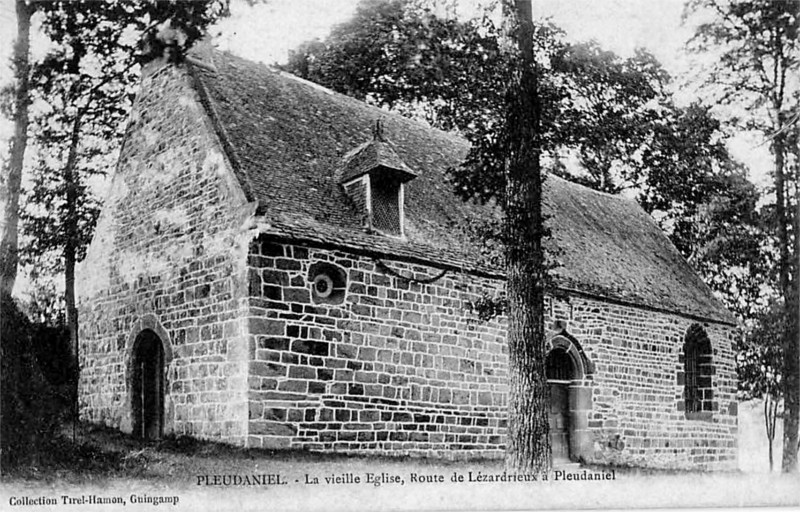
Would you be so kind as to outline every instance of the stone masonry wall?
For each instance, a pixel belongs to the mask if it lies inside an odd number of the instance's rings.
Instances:
[[[505,318],[482,322],[469,307],[485,293],[493,297],[502,289],[499,281],[451,272],[431,284],[414,283],[397,275],[426,279],[439,274],[436,268],[393,261],[382,262],[344,252],[275,243],[263,238],[252,244],[249,269],[251,349],[248,446],[463,458],[502,456],[505,440],[507,357],[504,338]],[[735,467],[736,404],[731,329],[720,325],[705,325],[714,350],[715,412],[704,421],[687,420],[682,409],[683,384],[678,382],[683,338],[693,320],[573,295],[548,301],[546,324],[551,335],[569,336],[580,344],[593,370],[583,384],[591,386],[591,406],[585,425],[575,425],[590,432],[590,451],[579,455],[586,460],[643,466],[711,469]],[[318,262],[330,262],[347,273],[346,293],[341,304],[316,304],[309,274]]]
[[[184,68],[153,63],[145,71],[116,173],[93,241],[79,272],[80,361],[81,365],[80,402],[81,418],[130,431],[132,427],[130,362],[137,334],[146,327],[160,336],[166,355],[165,384],[165,433],[186,434],[244,444],[247,418],[246,387],[247,357],[244,316],[246,309],[246,256],[250,235],[246,222],[254,213],[226,168],[228,164]]]
[[[498,292],[498,282],[467,280],[458,275],[447,275],[432,284],[421,284],[385,274],[371,258],[272,243],[254,242],[250,263],[252,362],[250,368],[250,422],[248,442],[249,446],[294,448],[440,456],[468,453],[490,457],[502,455],[505,420],[507,367],[502,319],[481,324],[463,312],[465,298],[478,299],[481,291]],[[342,305],[314,304],[308,278],[312,262],[327,261],[347,270],[347,293]],[[386,263],[400,274],[425,280],[439,273],[436,269],[393,262]]]

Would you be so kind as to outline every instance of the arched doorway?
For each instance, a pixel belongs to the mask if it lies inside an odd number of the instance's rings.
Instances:
[[[136,338],[132,354],[131,367],[132,373],[131,388],[131,406],[133,425],[133,434],[137,437],[148,440],[160,438],[163,434],[164,414],[164,350],[161,339],[151,330],[147,329],[142,331]]]
[[[569,387],[575,376],[572,359],[565,348],[557,347],[550,350],[546,357],[546,374],[550,390],[550,398],[549,421],[553,462],[565,462],[570,460],[570,402],[569,398],[570,392]]]

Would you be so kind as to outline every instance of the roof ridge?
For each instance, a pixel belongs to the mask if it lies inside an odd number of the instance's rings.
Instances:
[[[294,74],[273,66],[266,66],[268,70],[274,72],[283,77],[297,81],[300,83],[307,85],[328,94],[332,95],[337,94],[341,94],[333,90],[309,80],[298,76]]]
[[[545,179],[555,178],[572,186],[578,187],[592,193],[617,200],[620,200],[634,204],[640,208],[642,207],[635,199],[623,196],[621,194],[598,190],[568,179],[546,170],[545,171],[547,175]]]

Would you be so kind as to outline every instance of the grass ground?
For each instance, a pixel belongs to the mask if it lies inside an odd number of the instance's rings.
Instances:
[[[59,504],[52,507],[27,506],[24,510],[63,510],[69,498],[76,501],[71,510],[123,510],[122,505],[79,505],[80,498],[91,494],[108,499],[116,497],[126,501],[126,510],[153,506],[135,503],[136,497],[179,497],[178,507],[161,504],[171,509],[192,510],[463,510],[626,507],[781,505],[800,504],[800,475],[734,473],[725,474],[636,472],[616,469],[613,480],[554,480],[521,483],[477,481],[477,475],[502,473],[501,461],[448,462],[403,458],[385,458],[241,449],[220,444],[180,438],[145,444],[110,429],[83,426],[74,443],[69,429],[36,461],[4,477],[0,511],[13,500],[48,498]],[[261,480],[268,485],[213,485],[215,475],[236,475],[240,477],[266,474],[279,476]],[[380,486],[366,482],[369,474],[383,482]],[[612,475],[597,467],[586,474]],[[580,477],[585,469],[571,468],[571,473]],[[340,483],[326,483],[326,477],[338,477]],[[453,475],[464,477],[464,482],[452,482]]]

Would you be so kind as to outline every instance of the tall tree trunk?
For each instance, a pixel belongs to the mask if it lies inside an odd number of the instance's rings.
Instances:
[[[66,190],[66,212],[64,224],[65,300],[66,317],[71,349],[71,356],[75,378],[73,390],[74,394],[73,411],[74,416],[73,433],[73,439],[76,435],[75,427],[79,419],[78,400],[79,370],[79,354],[78,321],[75,294],[75,270],[77,251],[78,213],[77,215],[78,187],[78,174],[76,168],[78,157],[83,110],[79,109],[73,122],[67,160],[63,173]]]
[[[798,324],[796,288],[798,283],[792,279],[793,266],[791,256],[793,245],[789,237],[789,221],[786,191],[786,144],[784,118],[779,110],[777,118],[777,132],[773,141],[774,163],[774,179],[776,190],[776,208],[779,254],[779,283],[784,302],[787,323],[782,338],[783,362],[782,380],[784,404],[783,425],[784,429],[783,440],[782,472],[793,472],[797,470],[798,427],[800,423],[800,349],[798,343]]]
[[[798,470],[798,451],[800,451],[800,388],[800,148],[797,143],[800,138],[800,125],[795,118],[794,153],[794,166],[795,196],[793,256],[790,260],[793,274],[791,294],[793,301],[787,305],[789,323],[787,336],[788,340],[784,350],[790,349],[785,357],[784,366],[789,362],[790,368],[784,371],[784,379],[792,381],[787,386],[793,386],[793,391],[789,401],[784,397],[784,432],[791,429],[791,434],[787,440],[785,433],[784,448],[788,447],[790,455],[787,461],[787,455],[783,456],[783,471],[788,472]],[[786,377],[787,372],[791,377]]]
[[[549,394],[545,373],[545,346],[543,312],[544,262],[542,235],[541,185],[539,131],[541,106],[539,101],[533,47],[533,29],[531,0],[515,0],[518,22],[517,42],[520,51],[521,68],[518,72],[518,80],[509,90],[506,115],[509,139],[509,151],[506,161],[505,231],[508,308],[508,340],[510,379],[508,435],[506,466],[508,470],[520,473],[536,473],[550,470],[551,464],[551,451],[548,420]]]
[[[782,343],[783,356],[782,389],[784,402],[783,421],[784,434],[783,439],[782,472],[787,473],[796,472],[798,468],[798,433],[800,425],[800,340],[798,336],[800,317],[800,311],[798,311],[797,282],[795,277],[793,288],[785,299],[785,303],[787,323],[783,336]]]
[[[11,145],[10,158],[7,164],[7,170],[0,184],[0,201],[3,206],[3,218],[0,227],[2,234],[0,238],[0,291],[10,293],[16,280],[18,259],[18,241],[19,201],[21,178],[27,141],[30,62],[29,64],[31,7],[23,0],[16,0],[17,36],[14,48],[13,63],[16,81],[15,88],[14,122],[15,129]]]
[[[0,322],[9,323],[15,314],[8,310],[13,307],[10,297],[17,275],[18,247],[19,198],[22,173],[27,142],[30,63],[29,65],[31,7],[23,0],[16,0],[17,34],[14,48],[13,63],[15,78],[14,121],[15,129],[10,149],[10,157],[0,178],[0,203],[3,209],[0,225]],[[10,452],[14,449],[18,452],[25,448],[11,445],[11,430],[17,428],[21,403],[18,397],[18,386],[20,371],[20,359],[18,339],[4,339],[0,336],[0,412],[0,475],[3,471],[1,464],[8,461]],[[15,331],[13,327],[5,333]]]
[[[72,388],[73,441],[76,440],[77,433],[76,429],[79,418],[79,408],[78,404],[80,368],[79,361],[78,320],[75,302],[75,279],[76,245],[73,238],[68,238],[66,242],[64,250],[65,268],[65,299],[66,317],[69,334],[71,350],[71,362],[73,370],[71,373],[73,377]],[[68,189],[73,188],[68,185]]]
[[[75,269],[77,250],[78,217],[77,212],[78,189],[79,185],[77,181],[78,177],[76,168],[80,141],[80,134],[83,111],[79,110],[73,122],[67,159],[63,173],[66,191],[65,197],[66,213],[64,220],[64,236],[65,286],[65,307],[73,359],[77,364],[78,351],[77,322],[77,312],[75,300]]]
[[[784,298],[789,297],[789,263],[790,259],[789,252],[787,206],[786,200],[785,159],[786,146],[784,135],[780,132],[783,128],[782,116],[778,113],[777,132],[774,138],[772,146],[774,163],[774,181],[776,192],[776,214],[779,256],[779,285],[781,293]]]

